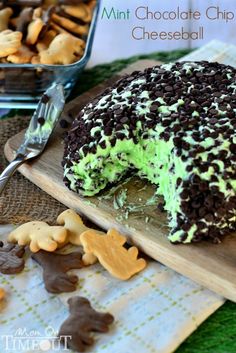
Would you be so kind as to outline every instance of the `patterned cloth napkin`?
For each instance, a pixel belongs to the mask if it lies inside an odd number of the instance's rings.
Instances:
[[[64,352],[63,347],[59,347],[56,338],[60,325],[68,316],[67,298],[77,295],[84,296],[90,300],[95,309],[112,313],[116,319],[108,334],[95,334],[95,345],[86,351],[96,353],[133,353],[134,349],[136,353],[171,353],[210,315],[223,304],[224,299],[155,261],[149,260],[148,266],[145,270],[128,281],[123,282],[113,278],[98,264],[79,270],[71,271],[79,275],[80,280],[77,291],[69,294],[53,295],[48,293],[44,288],[41,268],[31,259],[27,257],[25,270],[17,275],[0,275],[0,287],[4,287],[7,293],[6,300],[1,304],[0,313],[0,352],[13,353]],[[0,238],[4,239],[10,230],[11,226],[0,226]]]

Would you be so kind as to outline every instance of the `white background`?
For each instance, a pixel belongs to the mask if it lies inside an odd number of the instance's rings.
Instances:
[[[157,51],[170,50],[179,48],[198,47],[208,42],[213,39],[217,39],[229,43],[236,44],[236,0],[102,0],[100,14],[96,32],[92,55],[89,65],[90,66],[100,63],[109,62],[116,59],[129,57],[133,55],[149,53]],[[154,41],[149,40],[139,41],[132,39],[131,33],[133,27],[145,25],[147,29],[158,32],[163,31],[178,31],[183,25],[187,30],[197,28],[201,25],[205,27],[205,36],[204,40],[198,41],[162,41],[158,40]],[[174,21],[140,21],[135,18],[134,11],[139,6],[149,6],[150,10],[155,11],[175,11],[178,5],[183,12],[189,9],[201,11],[202,15],[201,20],[197,21],[178,20]],[[233,11],[235,14],[235,19],[227,23],[223,20],[219,21],[210,21],[205,18],[205,11],[208,6],[219,6],[221,11]],[[132,14],[129,21],[123,20],[109,20],[105,19],[101,20],[101,13],[105,5],[108,10],[114,7],[115,10],[125,11],[129,8]]]

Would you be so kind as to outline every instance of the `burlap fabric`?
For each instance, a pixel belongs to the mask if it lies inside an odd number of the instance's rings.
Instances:
[[[40,220],[45,221],[51,224],[55,222],[57,215],[66,208],[66,207],[51,197],[25,178],[17,171],[11,179],[0,199],[0,224],[4,224],[8,223],[17,224],[35,220]],[[7,164],[3,151],[5,143],[8,139],[19,132],[23,129],[26,128],[29,122],[30,116],[17,116],[6,119],[0,120],[0,172]]]

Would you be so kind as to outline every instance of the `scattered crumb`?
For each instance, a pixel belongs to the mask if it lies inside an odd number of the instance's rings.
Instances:
[[[96,204],[95,204],[88,200],[83,200],[84,203],[90,206],[92,206],[96,208],[97,207]]]
[[[113,206],[115,210],[117,210],[121,208],[123,208],[123,207],[125,204],[127,200],[127,189],[122,189],[118,192],[119,193],[114,195]]]
[[[140,189],[136,190],[139,192],[146,190],[147,186],[146,184],[145,186]]]
[[[148,206],[157,205],[158,199],[158,197],[155,193],[153,196],[146,201],[146,205]]]
[[[129,226],[131,225],[125,224],[125,227],[130,230],[135,231],[136,231],[136,228]]]

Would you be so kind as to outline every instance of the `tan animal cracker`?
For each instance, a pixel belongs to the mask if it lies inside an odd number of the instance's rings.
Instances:
[[[18,64],[30,63],[31,59],[35,54],[35,53],[30,50],[27,46],[23,45],[15,52],[15,53],[8,56],[7,59],[10,62]]]
[[[67,31],[63,28],[57,25],[56,23],[52,22],[51,21],[50,26],[54,31],[55,31],[60,34],[63,33],[71,36],[79,41],[78,44],[80,41],[80,45],[83,50],[86,46],[86,44],[84,40],[80,38],[74,36],[74,35]]]
[[[13,10],[9,7],[7,7],[1,10],[0,11],[0,32],[5,30],[8,29],[9,21],[9,20],[13,13]]]
[[[39,221],[34,221],[23,224],[11,232],[8,237],[8,242],[16,242],[20,245],[29,245],[31,251],[36,252],[40,250],[40,249],[51,252],[56,250],[60,244],[64,243],[66,239],[67,235],[67,231],[64,227],[56,226],[49,226],[47,223]]]
[[[34,9],[33,15],[33,19],[41,18],[41,17],[43,13],[43,11],[41,7],[38,7]]]
[[[14,53],[19,49],[21,45],[22,33],[20,32],[8,30],[6,30],[1,32],[0,33],[0,58],[3,58],[9,55]]]
[[[80,236],[82,233],[90,229],[86,226],[85,226],[81,218],[74,210],[70,209],[68,209],[60,214],[57,219],[57,224],[64,226],[64,227],[67,231],[67,241],[72,244],[77,245],[81,245]]]
[[[40,64],[40,60],[39,55],[36,55],[32,57],[31,62],[33,65]]]
[[[86,45],[85,41],[83,39],[76,37],[69,32],[64,29],[56,24],[57,23],[51,22],[50,27],[58,33],[63,33],[69,35],[70,35],[74,38],[75,38],[80,41],[80,46],[84,49]]]
[[[6,293],[4,289],[2,288],[0,288],[0,301],[3,300],[6,295]]]
[[[96,0],[92,0],[86,5],[91,9],[89,10],[93,11],[96,5],[97,1]]]
[[[137,259],[138,254],[138,250],[135,246],[128,249],[127,250],[124,246],[127,238],[114,229],[110,229],[107,234],[102,235],[97,233],[95,230],[89,230],[81,234],[80,238],[84,249],[85,253],[92,254],[96,256],[103,267],[110,273],[114,276],[122,280],[126,280],[146,267],[146,262],[143,258]]]
[[[70,64],[78,60],[82,55],[83,51],[80,45],[80,40],[69,35],[62,33],[55,37],[47,50],[41,51],[39,54],[41,64],[66,64],[64,65]]]
[[[34,20],[28,25],[28,31],[26,41],[26,43],[30,45],[34,45],[37,41],[40,33],[43,27],[44,27],[44,23],[43,23],[42,19],[38,18]]]
[[[81,218],[74,210],[70,209],[68,209],[60,214],[57,219],[57,224],[58,224],[65,227],[67,231],[67,236],[66,243],[70,243],[76,245],[81,245],[80,236],[84,231],[90,230],[90,228],[86,227],[83,222]],[[82,258],[85,265],[91,265],[97,262],[97,257],[92,254],[84,254]]]
[[[52,26],[50,27],[58,33],[62,33],[67,34],[69,35],[70,33],[61,27],[57,25],[57,24],[52,21],[50,25]]]

